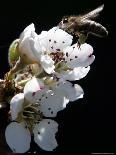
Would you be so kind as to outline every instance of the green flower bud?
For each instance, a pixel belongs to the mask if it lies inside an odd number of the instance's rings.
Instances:
[[[14,40],[11,44],[9,48],[9,52],[8,50],[9,54],[8,52],[8,58],[9,64],[12,68],[16,63],[19,58],[18,49],[19,48],[17,48],[19,43],[19,39],[15,39],[17,40]]]

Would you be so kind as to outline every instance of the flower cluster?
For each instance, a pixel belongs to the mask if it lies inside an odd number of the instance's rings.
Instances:
[[[6,141],[9,146],[13,152],[18,153],[23,153],[27,152],[30,148],[31,137],[34,136],[34,140],[42,150],[51,151],[55,149],[58,145],[55,137],[58,129],[58,123],[51,118],[56,117],[58,112],[64,109],[68,103],[78,100],[79,98],[83,98],[84,93],[82,88],[77,84],[72,84],[71,81],[78,80],[86,76],[90,69],[90,65],[91,65],[95,58],[93,54],[93,47],[86,43],[84,43],[79,48],[78,43],[72,44],[73,36],[62,30],[57,27],[54,27],[48,31],[43,31],[38,35],[35,31],[34,23],[24,29],[19,38],[14,41],[11,45],[9,49],[9,61],[11,68],[6,78],[14,83],[14,89],[13,93],[14,97],[12,96],[10,101],[10,106],[11,122],[7,127],[5,133]]]

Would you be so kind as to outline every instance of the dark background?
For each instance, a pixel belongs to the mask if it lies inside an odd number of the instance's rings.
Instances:
[[[115,125],[116,121],[116,102],[114,101],[115,95],[115,81],[114,77],[115,73],[115,42],[114,38],[115,30],[113,30],[113,25],[115,25],[115,5],[112,0],[103,1],[101,0],[81,0],[73,1],[75,0],[65,1],[34,1],[27,1],[29,2],[24,1],[6,2],[2,1],[2,4],[0,4],[0,78],[3,78],[3,76],[9,69],[8,65],[7,56],[8,48],[11,42],[16,39],[26,26],[33,22],[36,27],[36,32],[40,33],[43,30],[48,30],[52,27],[56,25],[64,15],[79,14],[85,11],[93,9],[100,5],[104,3],[105,7],[98,21],[102,23],[108,30],[109,34],[107,38],[100,39],[92,36],[88,38],[87,42],[93,46],[96,58],[95,62],[91,66],[91,70],[88,75],[83,79],[78,82],[84,90],[85,94],[83,99],[81,99],[74,103],[70,103],[65,110],[59,113],[55,119],[59,124],[59,131],[57,135],[59,146],[54,152],[47,152],[40,149],[38,150],[38,154],[43,155],[50,155],[70,153],[74,154],[89,153],[112,152],[116,152],[116,129]],[[0,147],[0,151],[3,155],[7,153],[7,149],[1,145]],[[3,117],[3,112],[0,112],[0,126],[4,122]],[[32,152],[37,147],[33,147]]]

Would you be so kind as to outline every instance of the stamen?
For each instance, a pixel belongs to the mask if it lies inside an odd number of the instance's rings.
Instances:
[[[60,62],[60,61],[64,60],[63,56],[65,55],[61,52],[57,52],[49,54],[53,57],[52,58],[55,62],[56,63]]]
[[[36,92],[34,92],[33,91],[32,96],[35,96]]]
[[[53,111],[51,111],[51,114],[53,114]]]
[[[66,52],[66,56],[68,57],[68,52]]]
[[[58,51],[60,51],[60,49],[55,49]]]

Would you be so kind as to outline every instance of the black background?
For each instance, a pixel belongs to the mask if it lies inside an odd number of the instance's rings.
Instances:
[[[115,37],[114,39],[115,29],[112,28],[115,24],[115,5],[112,0],[103,1],[101,0],[86,0],[54,1],[34,1],[22,1],[8,2],[6,1],[3,5],[3,1],[0,5],[0,78],[3,78],[3,76],[9,69],[8,65],[7,56],[8,48],[11,42],[16,39],[26,26],[33,22],[36,27],[36,32],[40,33],[43,30],[48,30],[52,27],[56,25],[64,15],[79,14],[85,11],[93,9],[100,5],[104,3],[105,7],[98,21],[102,23],[108,30],[109,34],[107,38],[100,39],[92,36],[88,38],[87,42],[93,46],[96,58],[95,62],[91,66],[91,70],[87,76],[83,79],[77,82],[81,85],[84,90],[85,94],[83,99],[81,99],[74,103],[70,103],[64,111],[59,112],[57,117],[55,119],[59,124],[59,131],[57,135],[57,139],[59,144],[58,148],[53,152],[47,152],[40,149],[38,151],[39,155],[56,154],[63,154],[67,153],[72,154],[90,153],[109,152],[116,152],[116,129],[115,125],[116,121],[116,103],[114,100],[115,96],[115,77],[114,79],[115,71]],[[3,148],[0,145],[0,152]],[[33,150],[35,149],[33,146]]]

